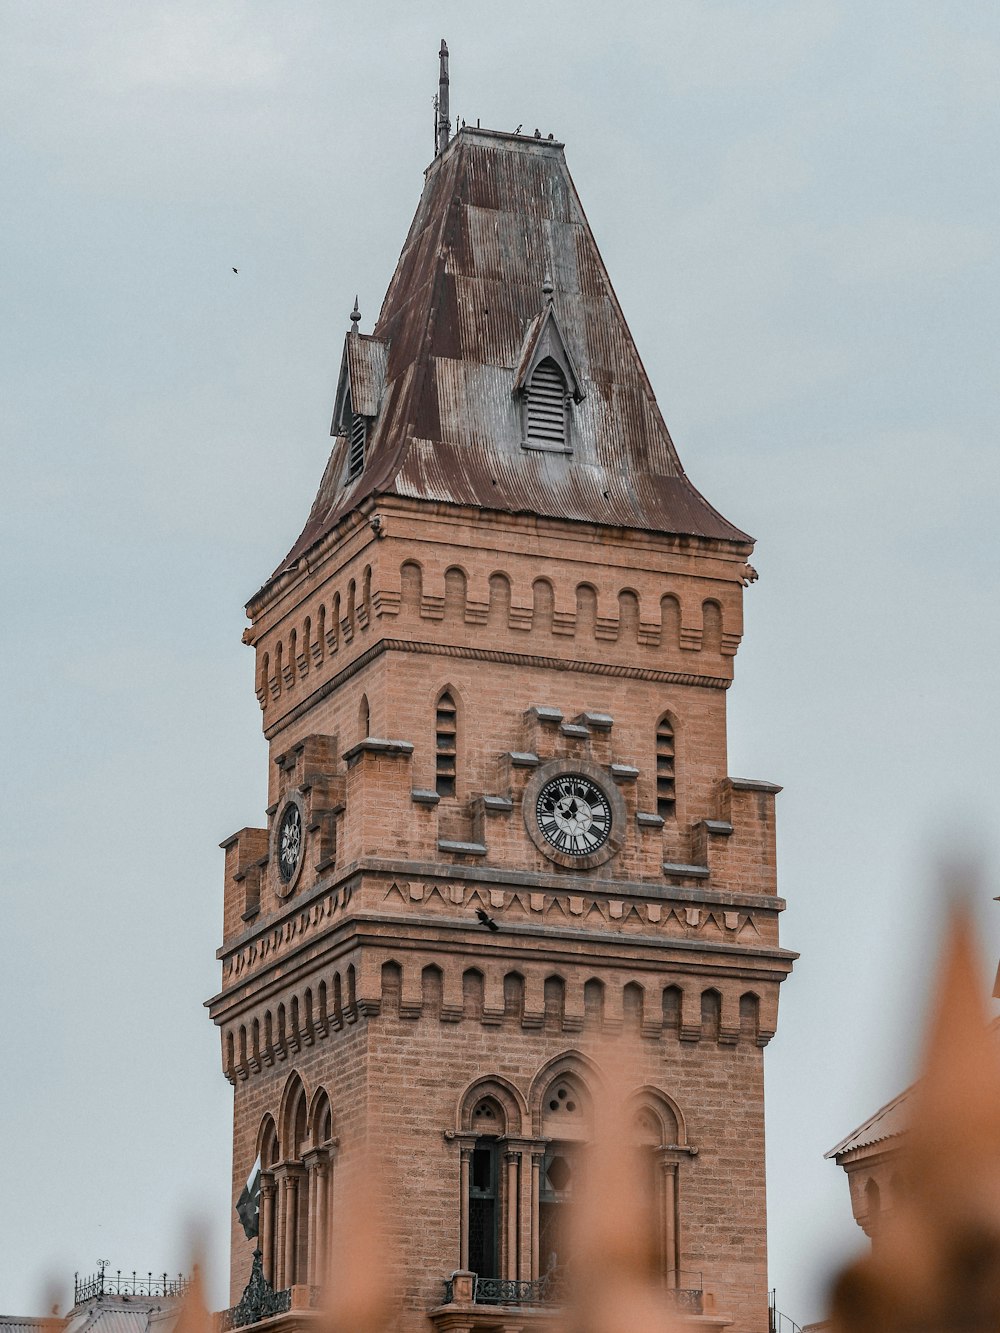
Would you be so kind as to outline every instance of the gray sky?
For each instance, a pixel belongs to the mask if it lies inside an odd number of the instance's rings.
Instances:
[[[185,1267],[192,1221],[207,1232],[216,1301],[225,1295],[230,1093],[202,1002],[218,985],[223,836],[262,819],[267,769],[241,607],[297,536],[324,464],[340,345],[356,290],[369,330],[413,213],[431,150],[437,43],[445,34],[452,50],[452,108],[471,122],[558,136],[688,473],[714,504],[759,540],[731,706],[731,773],[778,781],[784,944],[801,951],[767,1058],[772,1281],[781,1307],[801,1324],[820,1315],[829,1267],[858,1243],[843,1177],[821,1154],[908,1081],[940,919],[937,859],[957,849],[985,863],[980,916],[989,969],[1000,952],[997,813],[997,244],[1000,18],[992,5],[921,0],[882,5],[816,0],[631,4],[535,3],[242,3],[9,0],[0,4],[2,531],[4,576],[2,1068],[5,1207],[0,1211],[0,1312],[39,1312],[46,1287],[105,1257],[128,1269]]]

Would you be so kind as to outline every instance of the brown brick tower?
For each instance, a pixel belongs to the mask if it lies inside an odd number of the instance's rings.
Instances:
[[[773,785],[727,776],[726,710],[752,542],[701,498],[682,470],[567,170],[561,143],[464,127],[448,144],[446,127],[374,332],[346,334],[328,466],[301,538],[247,608],[271,772],[268,826],[238,832],[226,846],[222,991],[210,1002],[234,1094],[234,1200],[261,1153],[260,1239],[265,1275],[278,1291],[318,1281],[347,1179],[363,1155],[376,1162],[395,1205],[385,1255],[372,1256],[405,1306],[401,1329],[454,1328],[541,1327],[559,1286],[563,1220],[602,1067],[588,1053],[598,1035],[634,1043],[632,1108],[647,1163],[664,1288],[704,1325],[763,1333],[767,1325],[762,1055],[776,1024],[778,988],[794,956],[778,947]],[[234,1221],[231,1293],[239,1298],[255,1248]],[[476,1304],[460,1278],[444,1307],[444,1283],[457,1269],[477,1273]]]

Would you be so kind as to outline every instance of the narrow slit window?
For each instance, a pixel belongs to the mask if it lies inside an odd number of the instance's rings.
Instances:
[[[436,709],[436,790],[439,796],[454,796],[456,792],[457,758],[457,710],[450,692],[445,692],[439,698]]]
[[[658,725],[656,732],[656,784],[657,814],[666,819],[674,816],[676,807],[675,770],[675,740],[673,726],[668,718],[663,718]]]
[[[360,414],[352,412],[350,418],[350,435],[348,477],[352,479],[360,475],[364,467],[366,451],[367,433],[367,419]]]
[[[566,448],[567,430],[566,381],[560,368],[552,358],[548,357],[538,364],[526,389],[526,438],[527,442],[550,448]]]

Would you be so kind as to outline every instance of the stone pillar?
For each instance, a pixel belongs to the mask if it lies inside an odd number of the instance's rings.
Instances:
[[[680,1261],[677,1228],[677,1162],[665,1154],[661,1154],[660,1159],[662,1178],[661,1196],[663,1247],[663,1263],[669,1281],[675,1286],[681,1285],[679,1273]]]
[[[275,1205],[276,1183],[273,1175],[269,1172],[261,1174],[260,1225],[260,1237],[259,1241],[262,1252],[262,1266],[264,1276],[273,1287],[275,1276],[274,1266],[275,1252]]]
[[[469,1202],[470,1168],[472,1151],[471,1147],[462,1146],[460,1150],[460,1268],[463,1272],[468,1270],[469,1260]]]
[[[531,1160],[531,1267],[530,1280],[536,1280],[540,1275],[539,1271],[540,1253],[539,1218],[540,1185],[541,1171],[544,1151],[532,1151]]]
[[[317,1160],[315,1171],[316,1177],[316,1200],[314,1266],[311,1282],[317,1285],[325,1284],[329,1276],[329,1158],[327,1152],[321,1152]]]
[[[304,1154],[303,1160],[307,1173],[307,1226],[305,1268],[303,1275],[301,1263],[298,1278],[311,1285],[318,1285],[325,1274],[321,1273],[323,1252],[322,1246],[321,1170],[325,1167],[325,1153],[319,1149],[312,1149]]]
[[[282,1289],[293,1285],[296,1280],[296,1262],[298,1210],[298,1196],[299,1180],[297,1172],[289,1170],[284,1176],[283,1205],[283,1266],[281,1284]]]
[[[509,1150],[504,1153],[506,1168],[505,1196],[506,1212],[505,1277],[509,1280],[516,1280],[518,1276],[519,1260],[518,1229],[518,1208],[520,1152],[515,1150]]]

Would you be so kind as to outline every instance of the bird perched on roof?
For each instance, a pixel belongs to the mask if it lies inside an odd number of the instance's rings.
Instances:
[[[496,932],[500,929],[496,921],[481,907],[477,907],[476,914],[481,925],[482,925],[491,931]]]
[[[520,133],[523,127],[523,123],[518,125],[513,133],[516,135]]]

